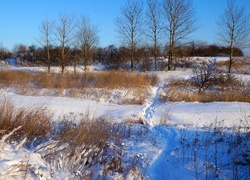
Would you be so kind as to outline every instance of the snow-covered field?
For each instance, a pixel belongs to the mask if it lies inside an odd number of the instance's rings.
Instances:
[[[129,105],[119,104],[114,101],[107,102],[98,100],[67,97],[39,96],[27,96],[19,95],[5,89],[0,89],[0,99],[9,98],[18,107],[32,108],[35,107],[47,107],[53,115],[52,119],[56,122],[60,121],[64,115],[77,115],[89,111],[91,116],[98,118],[106,118],[114,122],[122,123],[128,120],[143,120],[147,125],[134,124],[133,126],[142,126],[147,128],[147,134],[140,137],[124,139],[122,143],[122,151],[124,163],[132,162],[128,159],[137,159],[136,164],[139,170],[110,173],[102,176],[93,175],[94,179],[135,179],[197,179],[250,179],[250,137],[249,133],[250,123],[250,104],[238,102],[213,102],[209,103],[187,102],[163,102],[159,100],[159,95],[170,79],[176,78],[187,79],[193,75],[193,71],[188,69],[184,70],[183,69],[171,72],[151,72],[158,75],[160,81],[157,86],[151,88],[151,96],[141,105]],[[47,162],[43,157],[44,151],[35,146],[33,150],[26,147],[5,143],[4,136],[0,142],[0,179],[23,179],[24,176],[28,179],[71,179],[76,178],[72,172],[68,169],[67,162],[62,159],[57,165]],[[46,71],[46,68],[14,68],[10,66],[5,66],[4,69],[11,69],[29,71]],[[92,167],[93,172],[100,172],[103,165],[95,165]],[[89,71],[101,71],[103,67],[101,66],[89,67]],[[19,169],[26,164],[30,167],[27,171]],[[52,72],[60,72],[59,68],[53,67]],[[248,80],[249,76],[240,75],[244,80]],[[248,130],[248,133],[242,132],[241,129]],[[68,71],[72,71],[72,68],[68,67]]]

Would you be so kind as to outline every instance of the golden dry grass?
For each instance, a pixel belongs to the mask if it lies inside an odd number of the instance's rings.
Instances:
[[[14,86],[15,87],[22,87],[45,88],[49,88],[47,89],[56,88],[62,89],[69,88],[84,88],[88,87],[101,88],[113,89],[118,88],[142,88],[147,87],[151,84],[157,82],[157,78],[156,76],[139,73],[135,72],[121,71],[88,72],[80,73],[75,75],[73,74],[50,74],[38,72],[9,71],[0,71],[0,84],[6,87]]]
[[[236,57],[233,61],[232,70],[235,71],[240,72],[244,74],[249,74],[250,63],[250,59],[248,58],[238,58]],[[218,61],[217,63],[216,61],[216,66],[221,68],[225,68],[228,69],[229,63],[229,61]]]
[[[23,108],[16,108],[10,100],[6,99],[2,100],[0,100],[0,137],[13,131],[14,129],[19,128],[11,137],[11,139],[16,140],[21,140],[25,138],[27,139],[27,143],[28,143],[36,139],[41,139],[45,137],[50,133],[53,128],[50,118],[51,115],[50,115],[49,111],[45,108],[40,107],[27,109]]]
[[[67,73],[63,74],[59,74],[53,73],[49,74],[40,72],[7,71],[6,71],[0,71],[0,85],[4,88],[10,88],[16,93],[24,95],[33,95],[37,96],[39,95],[60,96],[77,97],[90,98],[93,96],[98,96],[97,98],[103,99],[112,96],[112,91],[116,89],[123,90],[129,94],[123,97],[117,96],[119,99],[119,103],[130,104],[143,104],[146,98],[145,97],[149,95],[150,86],[158,83],[158,79],[157,75],[144,73],[124,71],[113,71],[91,72],[86,72],[74,74]]]
[[[166,89],[167,95],[163,95],[159,98],[164,101],[172,101],[176,102],[181,101],[192,102],[196,101],[201,102],[212,102],[216,101],[235,102],[235,101],[240,102],[250,102],[250,89],[249,84],[245,83],[240,80],[235,78],[230,75],[226,75],[226,76],[219,75],[215,80],[214,78],[210,85],[206,91],[200,94],[196,93],[198,92],[197,88],[193,82],[186,80],[171,80],[168,85]]]
[[[90,118],[88,114],[90,113],[86,112],[82,117],[81,121],[77,125],[71,121],[67,119],[62,122],[62,128],[59,134],[59,139],[61,143],[71,142],[70,143],[70,147],[74,148],[78,146],[82,146],[82,145],[86,147],[88,146],[90,148],[96,146],[99,148],[101,148],[104,146],[111,134],[111,123],[105,120],[98,120],[94,118]]]
[[[196,101],[199,102],[212,102],[216,101],[231,102],[250,102],[250,99],[249,90],[245,89],[239,91],[235,90],[226,90],[219,92],[214,92],[208,91],[201,94],[199,94],[189,91],[184,91],[177,89],[172,89],[168,91],[168,96],[166,97],[161,96],[161,100],[166,101],[181,102],[179,101],[192,102]]]

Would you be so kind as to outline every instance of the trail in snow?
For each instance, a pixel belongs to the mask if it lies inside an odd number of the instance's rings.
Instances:
[[[179,168],[178,169],[178,164],[174,165],[172,164],[176,164],[169,158],[173,157],[171,155],[173,149],[177,147],[178,139],[180,135],[178,131],[177,132],[175,128],[167,128],[163,126],[157,126],[157,124],[152,120],[157,107],[161,105],[160,103],[159,96],[160,90],[165,86],[163,85],[159,85],[158,87],[154,87],[152,91],[152,94],[151,98],[144,109],[143,108],[144,119],[146,122],[152,129],[157,135],[161,140],[162,144],[162,148],[161,151],[158,156],[151,165],[148,170],[148,174],[151,180],[152,179],[175,179],[176,177],[180,179],[184,179],[183,174],[179,174],[178,172]],[[168,171],[167,169],[171,169],[173,171]]]
[[[157,86],[159,87],[153,87],[153,92],[151,98],[151,99],[143,110],[144,120],[145,118],[146,123],[150,125],[151,127],[155,125],[153,121],[152,120],[155,110],[157,106],[158,103],[159,105],[159,92],[162,87],[162,85]]]
[[[156,126],[152,129],[158,133],[159,133],[158,137],[160,137],[161,141],[164,145],[159,155],[152,164],[149,168],[148,174],[150,178],[150,179],[154,180],[175,179],[187,179],[184,177],[186,176],[181,173],[179,173],[180,168],[179,167],[179,163],[176,163],[174,159],[175,159],[175,155],[174,151],[178,145],[177,145],[179,141],[179,132],[174,128],[167,128],[163,126]],[[184,170],[186,169],[181,169]]]

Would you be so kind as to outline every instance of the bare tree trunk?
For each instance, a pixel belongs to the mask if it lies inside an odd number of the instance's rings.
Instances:
[[[134,40],[132,37],[132,40],[131,47],[132,45],[131,50],[131,58],[130,56],[131,60],[131,71],[134,71],[134,64],[135,50]]]
[[[51,64],[50,55],[50,50],[47,46],[47,59],[48,71],[49,75],[51,71],[51,66],[50,68]]]
[[[168,53],[168,69],[169,71],[172,70],[172,53],[171,46]]]
[[[229,66],[228,73],[231,73],[232,64],[233,62],[233,57],[234,51],[233,42],[230,46],[230,53],[229,62]]]
[[[64,74],[66,62],[66,57],[67,57],[65,48],[71,44],[74,38],[73,39],[72,33],[74,29],[74,20],[73,16],[70,16],[66,14],[61,14],[59,18],[59,23],[57,27],[56,25],[56,36],[60,44],[61,52],[61,57],[60,61],[61,67],[61,73]]]
[[[62,48],[61,55],[61,73],[64,74],[65,66],[65,47],[64,46],[60,47]]]
[[[46,19],[47,20],[43,20],[39,28],[41,34],[41,38],[40,38],[39,42],[45,49],[46,47],[47,60],[48,72],[50,75],[51,67],[51,62],[50,51],[50,47],[52,40],[52,36],[54,28],[54,24],[53,22]]]

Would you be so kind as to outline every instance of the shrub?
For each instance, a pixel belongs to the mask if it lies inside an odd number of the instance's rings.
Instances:
[[[216,66],[216,61],[214,60],[215,61],[209,60],[211,61],[204,61],[196,68],[195,73],[196,75],[192,77],[192,80],[194,80],[195,84],[198,88],[198,94],[199,94],[203,93],[206,89],[210,87],[212,79],[213,79],[214,73]]]

